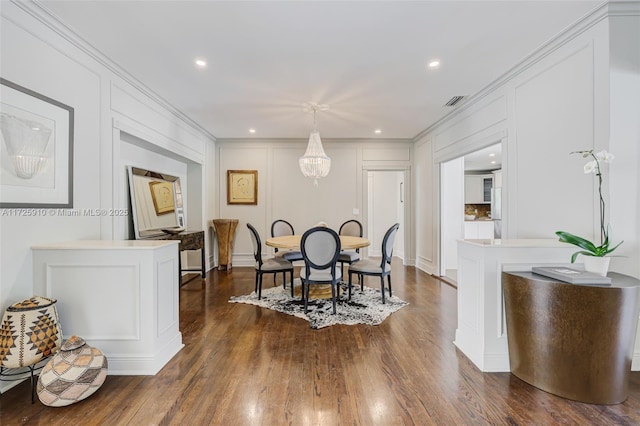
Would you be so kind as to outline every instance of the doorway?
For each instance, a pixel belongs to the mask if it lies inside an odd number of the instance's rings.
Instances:
[[[451,160],[440,162],[440,257],[439,274],[448,281],[457,285],[457,253],[458,239],[496,239],[496,230],[501,228],[501,203],[494,203],[500,199],[501,190],[497,181],[501,182],[502,154],[502,142],[500,142]]]
[[[381,171],[366,171],[367,185],[367,216],[364,224],[367,238],[371,241],[368,250],[368,256],[381,256],[382,241],[387,230],[395,223],[399,223],[401,232],[396,233],[393,253],[394,257],[405,259],[405,240],[406,230],[405,212],[407,201],[406,196],[407,192],[405,171],[395,170],[385,170]]]

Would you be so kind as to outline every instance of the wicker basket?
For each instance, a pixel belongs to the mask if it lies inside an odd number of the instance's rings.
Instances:
[[[56,353],[61,346],[62,338],[62,333],[55,304],[56,300],[39,296],[35,296],[29,299],[13,304],[5,311],[0,329],[0,366],[7,368],[17,368],[31,366]]]
[[[44,405],[56,407],[66,406],[87,398],[100,388],[106,379],[108,367],[107,359],[99,349],[89,346],[81,337],[71,336],[62,346],[60,350],[45,366],[38,379],[37,390],[38,397]]]

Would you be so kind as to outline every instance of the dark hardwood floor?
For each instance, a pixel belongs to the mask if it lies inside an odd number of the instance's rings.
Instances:
[[[28,381],[0,396],[0,424],[83,425],[95,424],[116,425],[408,425],[640,425],[640,372],[632,373],[629,397],[623,404],[608,406],[591,405],[570,401],[536,389],[508,373],[481,373],[453,344],[456,321],[456,289],[412,267],[404,267],[394,259],[393,274],[394,294],[411,303],[378,326],[335,326],[313,331],[305,320],[250,305],[228,303],[229,296],[252,292],[254,275],[252,268],[235,268],[230,272],[210,271],[204,291],[198,278],[181,288],[180,321],[185,347],[155,376],[109,376],[102,387],[88,399],[67,407],[53,408],[30,402]],[[268,276],[265,280],[267,288],[272,282]]]

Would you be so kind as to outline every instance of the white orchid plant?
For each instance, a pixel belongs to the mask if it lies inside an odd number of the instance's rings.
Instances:
[[[561,242],[572,244],[582,249],[572,255],[571,262],[574,263],[579,253],[586,256],[603,257],[611,253],[621,245],[623,241],[612,247],[610,246],[609,235],[609,226],[605,227],[605,202],[602,193],[602,180],[601,163],[611,163],[615,156],[605,150],[595,153],[593,150],[575,151],[570,154],[581,154],[583,158],[593,158],[589,162],[584,165],[584,173],[587,174],[595,173],[598,179],[599,206],[600,208],[600,244],[598,247],[592,242],[581,237],[562,231],[557,231],[556,234]]]

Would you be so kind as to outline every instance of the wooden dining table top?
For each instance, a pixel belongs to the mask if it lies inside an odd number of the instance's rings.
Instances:
[[[265,242],[267,246],[284,249],[299,249],[302,237],[302,235],[287,235],[285,236],[281,236],[268,238]],[[340,235],[341,249],[356,249],[366,247],[370,245],[369,239],[363,237]]]

